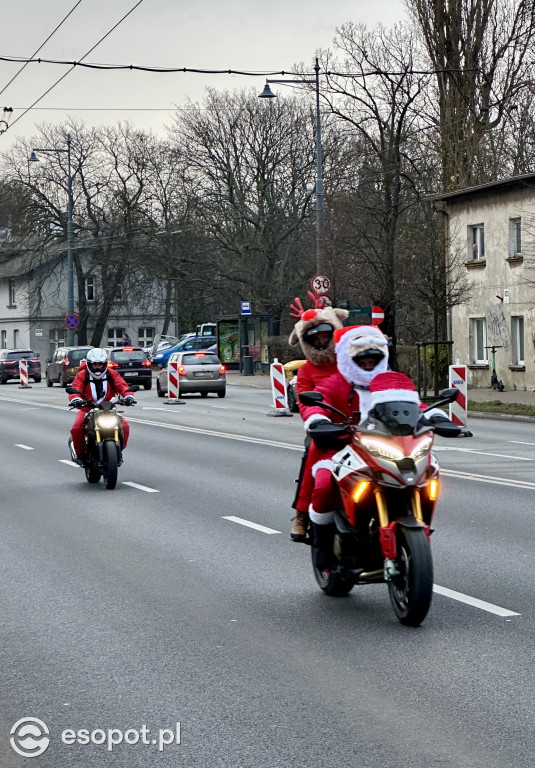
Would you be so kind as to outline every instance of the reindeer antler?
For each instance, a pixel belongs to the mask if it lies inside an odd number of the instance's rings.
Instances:
[[[290,310],[291,308],[290,316],[299,319],[303,316],[304,310],[302,303],[299,297],[296,297],[294,300],[295,304],[293,303],[290,304]]]
[[[315,294],[308,290],[307,294],[312,303],[313,307],[318,309],[323,308],[323,304],[320,299],[322,298],[316,294]]]

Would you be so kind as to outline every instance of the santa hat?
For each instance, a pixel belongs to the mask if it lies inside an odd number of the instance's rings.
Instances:
[[[390,371],[385,373],[381,373],[374,377],[369,386],[370,394],[370,410],[379,404],[390,402],[408,402],[418,404],[420,403],[420,399],[413,383],[405,374]]]
[[[361,325],[342,328],[335,331],[334,336],[335,347],[337,356],[346,352],[352,357],[359,352],[368,349],[379,349],[387,358],[388,354],[388,342],[386,336],[376,327],[368,325]]]

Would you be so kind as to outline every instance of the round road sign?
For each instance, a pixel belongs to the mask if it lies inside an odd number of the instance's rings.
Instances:
[[[331,287],[331,282],[329,278],[324,275],[318,274],[312,278],[311,284],[313,291],[319,294],[327,294]]]
[[[65,317],[64,322],[65,325],[68,329],[73,330],[77,328],[79,324],[80,320],[79,316],[75,313],[71,313]]]
[[[381,307],[377,306],[372,306],[372,325],[380,325],[384,318],[384,311]]]

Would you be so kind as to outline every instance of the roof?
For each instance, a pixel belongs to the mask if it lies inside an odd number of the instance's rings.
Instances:
[[[448,201],[465,197],[478,195],[487,191],[505,190],[517,187],[535,187],[535,173],[529,173],[491,182],[484,184],[434,196],[430,199],[437,201],[443,200]]]

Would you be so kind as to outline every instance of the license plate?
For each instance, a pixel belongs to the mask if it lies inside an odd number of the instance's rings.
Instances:
[[[137,376],[139,372],[135,371],[136,372],[131,372],[129,371],[124,374],[125,377],[133,376]]]
[[[199,378],[211,378],[212,376],[211,372],[194,372],[193,375],[194,377]]]

